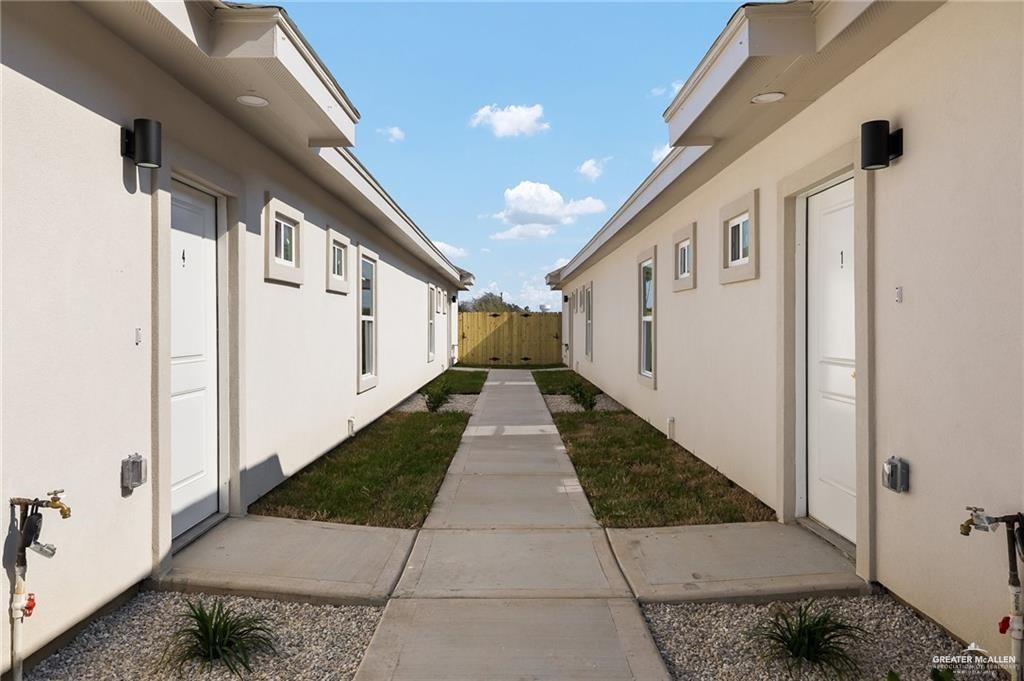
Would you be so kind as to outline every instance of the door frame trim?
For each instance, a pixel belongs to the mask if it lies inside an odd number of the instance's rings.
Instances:
[[[244,248],[245,225],[240,220],[245,187],[238,177],[171,140],[164,140],[164,167],[151,171],[153,180],[151,365],[153,522],[152,543],[152,576],[159,577],[171,568],[172,547],[178,550],[183,543],[172,536],[171,472],[170,345],[170,249],[173,182],[179,182],[214,197],[216,201],[217,311],[218,475],[218,512],[212,518],[222,514],[245,515],[241,489],[241,461],[244,448],[243,374]],[[181,537],[197,538],[201,533],[186,532]],[[208,529],[215,524],[206,522],[196,526]]]
[[[855,319],[856,381],[856,574],[867,581],[875,580],[875,462],[873,327],[874,297],[874,176],[859,168],[859,139],[854,139],[786,177],[778,183],[777,263],[779,274],[777,290],[778,321],[777,328],[777,421],[779,425],[777,444],[777,513],[781,522],[791,523],[806,512],[806,493],[800,506],[798,488],[801,473],[806,479],[806,470],[798,470],[806,465],[806,440],[799,437],[800,427],[806,435],[806,404],[804,400],[802,421],[798,382],[805,379],[799,368],[806,351],[806,336],[800,339],[798,268],[800,228],[806,229],[806,214],[800,219],[801,198],[846,176],[854,179]]]

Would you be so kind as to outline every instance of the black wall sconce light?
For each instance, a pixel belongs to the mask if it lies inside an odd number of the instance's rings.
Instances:
[[[890,132],[890,124],[888,120],[876,120],[863,123],[861,127],[861,169],[866,170],[877,170],[889,167],[891,161],[903,155],[903,128]]]
[[[568,303],[569,301],[569,296],[567,295],[563,295],[563,303]]]
[[[456,303],[457,301],[457,294],[453,294],[451,297],[451,301],[452,303]]]
[[[133,120],[133,129],[121,128],[121,155],[132,159],[136,166],[144,168],[160,168],[162,163],[162,144],[161,123],[155,120],[142,118]]]

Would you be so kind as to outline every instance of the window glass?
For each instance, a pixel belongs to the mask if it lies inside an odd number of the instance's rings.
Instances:
[[[690,272],[691,250],[690,240],[688,239],[683,241],[679,244],[678,255],[677,273],[680,278],[683,277],[688,276]]]
[[[332,274],[340,278],[344,278],[345,274],[345,246],[336,241],[333,244]]]
[[[294,225],[280,220],[275,220],[275,257],[280,260],[289,263],[294,263]]]
[[[729,264],[746,262],[749,257],[749,251],[750,227],[749,214],[744,214],[730,221],[729,226]]]
[[[374,374],[374,320],[364,320],[361,322],[362,328],[362,356],[361,369],[363,375]]]
[[[654,296],[653,273],[653,263],[649,261],[642,265],[641,272],[641,286],[642,314],[647,317],[653,313]]]
[[[374,275],[375,266],[373,262],[367,259],[363,259],[361,267],[361,300],[362,314],[367,316],[374,315],[374,297],[373,293]]]

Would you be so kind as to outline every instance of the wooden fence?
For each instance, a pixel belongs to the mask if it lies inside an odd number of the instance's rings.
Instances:
[[[510,312],[499,313],[477,312],[459,312],[459,361],[468,364],[518,365],[523,364],[561,364],[561,313],[555,312],[522,313]]]

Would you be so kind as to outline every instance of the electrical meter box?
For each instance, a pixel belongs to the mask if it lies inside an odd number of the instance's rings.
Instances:
[[[884,487],[898,493],[907,492],[909,489],[909,466],[908,462],[898,457],[892,456],[882,464],[882,481]]]

